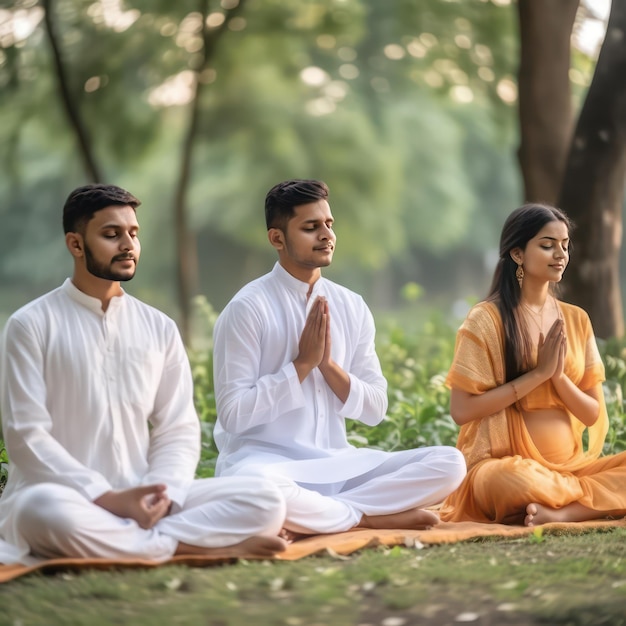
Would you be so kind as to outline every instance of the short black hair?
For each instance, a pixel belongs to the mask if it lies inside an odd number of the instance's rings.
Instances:
[[[80,187],[71,192],[67,199],[63,208],[63,223],[64,233],[77,232],[85,227],[86,223],[90,221],[95,213],[100,210],[112,206],[130,206],[135,210],[142,202],[129,192],[117,186],[102,184],[89,184]]]
[[[279,183],[270,189],[265,198],[265,216],[267,229],[278,228],[284,231],[289,220],[293,217],[295,207],[328,198],[329,194],[328,186],[322,181],[308,179],[293,179]]]

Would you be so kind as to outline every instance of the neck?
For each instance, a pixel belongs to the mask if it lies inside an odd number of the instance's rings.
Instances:
[[[538,307],[543,307],[550,295],[549,288],[549,283],[542,284],[542,287],[536,287],[530,284],[524,283],[521,294],[520,302],[529,306]]]

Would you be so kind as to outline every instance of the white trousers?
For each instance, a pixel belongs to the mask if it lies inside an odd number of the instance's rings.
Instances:
[[[287,508],[285,528],[300,533],[329,533],[346,531],[356,526],[364,515],[385,515],[438,504],[460,485],[466,473],[465,459],[458,449],[447,446],[433,446],[389,453],[387,460],[370,471],[349,480],[337,483],[297,483],[270,465],[264,468],[263,475],[274,481],[285,497]]]
[[[121,518],[96,505],[71,488],[53,483],[45,483],[26,488],[15,501],[15,525],[34,555],[47,558],[64,557],[94,558],[138,558],[156,560],[166,560],[174,554],[179,541],[206,548],[222,547],[236,544],[252,536],[277,536],[283,526],[285,515],[284,497],[276,486],[264,479],[253,477],[224,477],[195,480],[190,490],[182,510],[174,511],[150,529],[143,529],[133,520]]]

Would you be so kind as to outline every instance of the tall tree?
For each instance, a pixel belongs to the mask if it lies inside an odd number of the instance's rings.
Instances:
[[[520,162],[524,183],[526,200],[556,204],[566,211],[577,225],[576,248],[564,281],[565,295],[568,300],[584,308],[590,315],[597,335],[603,338],[623,336],[624,328],[619,273],[619,261],[622,237],[622,216],[626,175],[626,2],[613,0],[606,34],[590,85],[573,132],[572,115],[572,98],[569,79],[571,41],[574,16],[579,4],[578,0],[519,0],[521,59],[519,74]]]
[[[68,72],[64,63],[54,18],[54,0],[43,0],[45,30],[48,36],[52,53],[53,66],[55,71],[59,97],[61,101],[71,128],[76,137],[77,143],[87,177],[93,182],[99,182],[101,178],[101,169],[96,159],[87,129],[82,119],[79,108],[73,96],[68,77]]]
[[[220,25],[212,27],[207,23],[209,15],[210,0],[201,0],[199,10],[202,20],[202,51],[198,57],[198,62],[194,70],[193,95],[191,101],[187,129],[184,139],[174,203],[175,228],[176,232],[178,296],[181,315],[179,324],[184,341],[189,344],[190,338],[191,298],[197,288],[198,278],[198,260],[195,234],[190,231],[187,205],[194,148],[198,135],[202,95],[206,86],[203,75],[210,68],[215,56],[218,41],[228,29],[229,24],[243,9],[246,0],[234,0],[227,4],[231,8],[224,9],[224,18]]]
[[[520,134],[519,158],[524,185],[525,200],[530,201],[541,201],[553,204],[557,201],[573,127],[572,101],[569,76],[571,48],[571,35],[580,0],[518,0],[520,42],[520,59],[518,77]]]
[[[560,205],[576,222],[580,234],[576,238],[576,247],[565,282],[567,298],[586,309],[590,315],[597,335],[603,338],[620,337],[625,333],[619,275],[619,261],[622,238],[622,217],[626,175],[626,3],[622,0],[613,0],[607,30],[590,87],[579,117],[568,159],[559,200]]]

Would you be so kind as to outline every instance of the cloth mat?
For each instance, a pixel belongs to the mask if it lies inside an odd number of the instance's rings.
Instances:
[[[380,546],[393,546],[398,545],[410,547],[432,544],[446,544],[489,537],[518,538],[533,534],[535,528],[531,527],[465,522],[441,522],[427,530],[399,530],[385,529],[381,530],[361,529],[335,534],[313,536],[291,543],[287,550],[273,559],[287,561],[322,553],[344,556],[359,550]],[[89,569],[151,568],[166,565],[185,565],[195,567],[203,567],[234,561],[235,559],[195,556],[175,556],[164,562],[136,559],[128,560],[63,558],[47,560],[28,566],[20,564],[0,565],[0,584],[36,571],[51,574],[63,571],[73,571]],[[598,530],[609,530],[615,528],[626,528],[626,518],[616,520],[601,520],[571,523],[551,523],[540,526],[543,534],[577,534]]]

